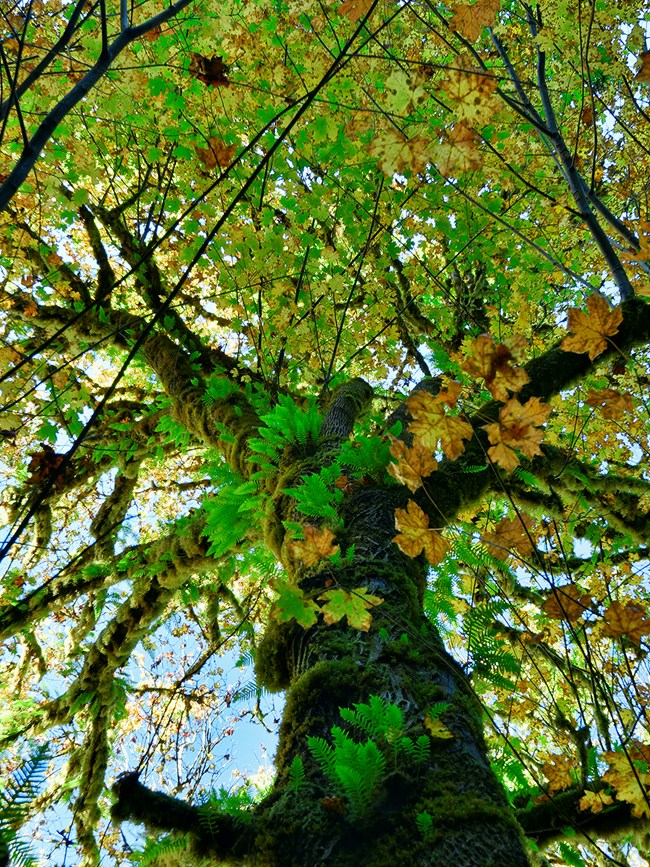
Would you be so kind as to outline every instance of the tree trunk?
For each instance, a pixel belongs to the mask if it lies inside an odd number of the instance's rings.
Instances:
[[[329,626],[319,623],[307,631],[295,624],[270,624],[259,649],[257,667],[259,680],[270,688],[288,688],[276,759],[277,775],[274,790],[257,809],[256,864],[312,867],[321,864],[344,867],[355,865],[452,865],[456,867],[515,867],[529,865],[524,839],[488,762],[482,731],[482,712],[460,667],[445,651],[436,630],[424,615],[422,604],[426,564],[404,557],[390,541],[394,535],[394,511],[404,495],[395,489],[360,489],[345,509],[346,543],[356,545],[353,565],[330,568],[302,580],[301,587],[316,595],[334,584],[349,591],[362,586],[385,600],[373,610],[371,629],[365,633],[341,623]],[[385,773],[377,783],[365,810],[355,809],[333,778],[327,776],[308,748],[308,736],[332,740],[331,726],[340,726],[361,743],[369,736],[343,723],[339,709],[367,702],[376,695],[403,711],[403,734],[413,740],[426,735],[432,749],[424,763],[383,745],[387,758]],[[440,701],[448,705],[439,720],[454,737],[430,737],[425,722],[429,709]],[[290,769],[297,756],[301,757],[306,777],[301,785],[292,784]],[[427,813],[431,821],[417,817]]]

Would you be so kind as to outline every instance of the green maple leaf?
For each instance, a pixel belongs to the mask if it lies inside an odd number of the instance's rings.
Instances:
[[[278,580],[273,583],[274,590],[279,594],[271,610],[271,617],[279,623],[287,622],[294,618],[306,629],[312,626],[316,621],[319,608],[314,601],[307,599],[299,586],[283,580]]]
[[[326,624],[332,624],[337,622],[345,616],[349,625],[364,632],[369,630],[372,619],[369,609],[381,603],[383,599],[368,593],[366,588],[357,588],[349,592],[341,588],[337,588],[327,591],[318,598],[326,602],[321,608]]]

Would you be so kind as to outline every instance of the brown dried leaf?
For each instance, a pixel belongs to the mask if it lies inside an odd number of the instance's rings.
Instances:
[[[650,83],[650,51],[643,51],[640,55],[641,67],[635,75],[634,80],[645,83]]]
[[[494,533],[487,534],[483,537],[490,547],[490,553],[501,560],[506,560],[513,548],[524,556],[531,553],[534,546],[529,533],[534,522],[528,515],[521,513],[511,519],[505,518],[500,521],[496,528]]]
[[[427,163],[431,161],[431,140],[421,136],[416,136],[410,139],[393,128],[377,135],[370,147],[370,153],[378,160],[382,172],[388,177],[392,177],[395,173],[402,174],[408,171],[415,173],[422,170]]]
[[[548,782],[548,793],[551,794],[570,788],[574,785],[574,780],[571,772],[575,767],[575,762],[571,757],[564,755],[553,756],[542,765],[542,771]]]
[[[372,4],[373,0],[345,0],[338,8],[338,13],[342,16],[346,16],[350,22],[355,23],[366,15]]]
[[[650,620],[646,616],[644,608],[632,602],[627,602],[624,607],[619,601],[613,601],[604,614],[605,627],[602,634],[615,638],[625,636],[638,645],[644,636],[650,634]]]
[[[568,584],[561,587],[555,587],[541,608],[550,618],[572,622],[576,622],[593,606],[593,599],[588,594],[584,594],[581,588],[574,584]]]
[[[194,147],[197,155],[207,170],[212,170],[217,164],[221,168],[227,167],[232,160],[236,151],[236,144],[226,145],[219,136],[210,136],[208,139],[208,148]]]
[[[615,389],[603,389],[597,390],[593,389],[589,391],[586,401],[588,405],[600,410],[604,418],[611,419],[620,419],[624,414],[632,412],[634,408],[631,393],[621,393]]]
[[[214,55],[212,59],[192,51],[189,69],[190,74],[210,87],[217,86],[228,86],[230,82],[227,76],[228,71],[228,67],[223,61],[223,57]]]
[[[470,355],[463,363],[463,369],[474,376],[479,376],[484,379],[488,389],[496,400],[504,401],[508,400],[508,392],[518,392],[530,379],[524,368],[511,366],[510,362],[513,361],[513,354],[506,344],[496,342],[490,335],[481,335],[472,342],[470,349]]]
[[[478,148],[481,140],[479,135],[465,123],[458,123],[447,133],[446,141],[431,148],[431,154],[441,174],[445,176],[456,176],[481,167],[483,163],[483,157]]]
[[[449,26],[460,33],[470,42],[475,42],[481,34],[484,27],[491,26],[495,23],[496,16],[500,8],[500,0],[478,0],[472,5],[461,4],[455,7],[454,13],[449,22]]]

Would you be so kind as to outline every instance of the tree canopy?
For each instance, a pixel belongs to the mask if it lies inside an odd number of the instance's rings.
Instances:
[[[78,864],[148,863],[200,836],[210,864],[241,863],[262,843],[220,824],[225,816],[256,815],[305,785],[328,828],[371,828],[400,748],[414,768],[466,742],[454,697],[414,709],[400,690],[348,700],[338,726],[300,732],[286,711],[276,781],[267,793],[213,791],[220,741],[261,692],[296,688],[327,634],[345,645],[344,660],[373,653],[446,654],[482,710],[481,722],[492,768],[529,843],[531,864],[634,866],[650,856],[650,732],[648,717],[649,558],[650,178],[648,11],[630,0],[580,2],[325,0],[142,0],[15,0],[0,12],[0,418],[3,534],[0,609],[3,773],[15,775],[0,796],[0,836],[16,861],[74,847]],[[427,576],[415,594],[431,631],[415,630],[417,616],[392,603],[390,580],[366,569],[370,561]],[[220,665],[232,649],[257,664],[257,681],[228,692]],[[425,798],[408,819],[424,849],[444,834]],[[144,824],[150,836],[134,857],[117,820]],[[37,841],[28,852],[20,842],[19,822],[31,818]],[[363,512],[379,491],[390,526]],[[160,800],[138,814],[131,793]]]

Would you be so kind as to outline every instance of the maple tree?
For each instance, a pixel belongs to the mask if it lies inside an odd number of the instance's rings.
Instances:
[[[639,865],[650,857],[645,831],[650,814],[648,691],[650,481],[647,476],[650,321],[648,20],[640,4],[493,1],[432,3],[163,0],[15,0],[0,12],[0,319],[3,558],[0,591],[2,776],[15,781],[0,791],[0,860],[61,857],[73,846],[75,863],[343,865]],[[284,693],[274,780],[218,791],[222,746],[247,714],[264,723],[261,696]],[[231,685],[221,668],[230,653],[255,662],[255,683]],[[31,852],[20,847],[21,820],[35,838]],[[29,782],[39,767],[48,769],[40,789]]]

